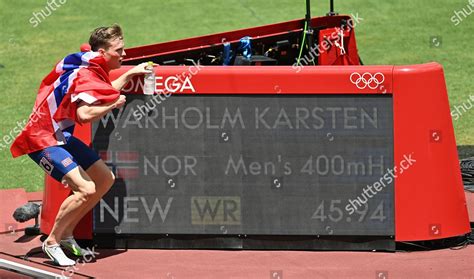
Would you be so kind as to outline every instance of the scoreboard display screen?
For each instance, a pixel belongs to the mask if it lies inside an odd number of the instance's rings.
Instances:
[[[92,145],[117,176],[115,184],[94,209],[94,233],[158,234],[334,235],[338,236],[361,235],[394,236],[393,116],[391,95],[293,94],[273,96],[236,94],[184,95],[165,96],[127,95],[127,103],[122,109],[113,111],[94,123],[92,130]]]

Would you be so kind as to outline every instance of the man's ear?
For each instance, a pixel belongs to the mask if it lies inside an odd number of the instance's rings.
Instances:
[[[106,56],[105,55],[106,52],[104,48],[99,48],[98,51],[102,56]]]

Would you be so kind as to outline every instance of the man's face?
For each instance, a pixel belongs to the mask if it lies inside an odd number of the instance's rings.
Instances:
[[[123,57],[127,56],[124,50],[124,44],[123,39],[118,38],[110,42],[109,41],[110,45],[107,49],[101,48],[98,51],[104,56],[108,66],[110,70],[112,70],[120,68],[122,63]]]

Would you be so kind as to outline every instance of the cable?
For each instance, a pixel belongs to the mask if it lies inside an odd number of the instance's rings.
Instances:
[[[305,23],[303,33],[303,37],[301,45],[300,51],[297,62],[297,66],[301,65],[300,60],[302,55],[304,44],[305,46],[306,38],[307,27],[307,23],[305,20]]]
[[[471,192],[474,192],[474,158],[470,158],[462,159],[460,162],[460,167],[464,186],[464,190]]]
[[[414,243],[410,242],[407,242],[401,241],[398,243],[402,243],[404,244],[413,246],[426,250],[432,250],[429,247]]]
[[[426,251],[445,249],[458,250],[463,249],[472,244],[474,244],[474,229],[472,232],[463,236],[444,239],[433,240],[423,241],[409,242],[401,241],[396,243],[402,246],[397,246],[396,252],[403,252]]]

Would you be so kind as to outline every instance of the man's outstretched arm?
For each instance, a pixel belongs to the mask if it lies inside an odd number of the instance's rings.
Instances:
[[[120,91],[131,79],[133,76],[138,75],[142,75],[151,72],[152,71],[145,68],[149,65],[145,62],[138,65],[131,69],[112,82],[112,86],[116,89]]]

